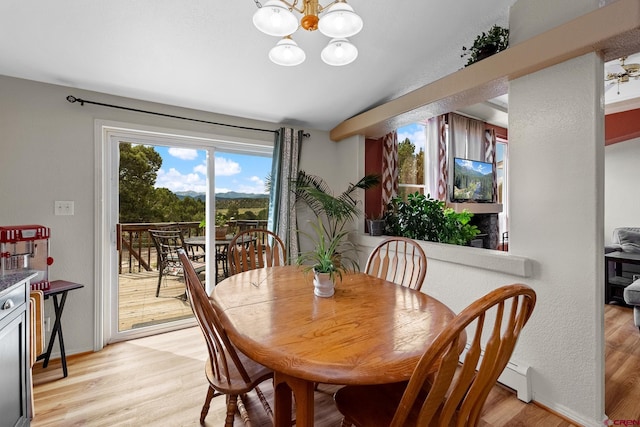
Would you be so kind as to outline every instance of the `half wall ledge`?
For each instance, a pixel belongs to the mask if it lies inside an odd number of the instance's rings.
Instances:
[[[506,252],[494,250],[423,241],[417,241],[427,254],[428,259],[430,259],[472,267],[502,273],[524,278],[531,277],[533,273],[533,263],[531,259],[510,254]],[[389,236],[371,236],[364,234],[359,234],[353,233],[352,242],[361,247],[367,248],[362,253],[367,253],[377,245],[380,241]]]

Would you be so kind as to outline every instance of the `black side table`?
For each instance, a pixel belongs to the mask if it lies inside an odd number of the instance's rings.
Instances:
[[[624,300],[623,295],[624,288],[633,282],[632,278],[622,276],[622,264],[626,263],[631,264],[640,264],[640,254],[627,252],[616,251],[605,254],[605,303],[616,302],[623,305],[628,306]],[[612,277],[609,272],[609,264],[614,264],[614,269],[615,273]]]
[[[68,376],[68,374],[64,344],[61,322],[62,315],[68,292],[72,290],[84,287],[84,285],[72,282],[61,280],[51,281],[49,289],[43,290],[44,298],[47,299],[52,295],[54,304],[55,316],[55,320],[50,340],[46,352],[38,356],[37,360],[44,359],[43,368],[47,368],[56,336],[57,335],[59,343],[63,373],[64,378]],[[59,295],[61,295],[61,299],[57,300]]]

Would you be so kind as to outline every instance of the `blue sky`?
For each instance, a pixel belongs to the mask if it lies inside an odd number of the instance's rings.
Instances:
[[[174,192],[187,191],[205,192],[206,186],[206,151],[186,148],[155,146],[156,151],[160,154],[163,160],[162,166],[157,175],[156,188],[164,187]],[[271,158],[228,153],[217,151],[215,157],[215,193],[221,193],[232,191],[247,193],[265,193],[265,179],[271,170]]]
[[[477,161],[474,161],[457,158],[455,159],[456,163],[462,166],[476,171],[485,175],[491,172],[492,168],[490,164]]]
[[[423,151],[425,147],[426,137],[424,130],[425,126],[421,124],[414,123],[397,129],[399,143],[403,141],[407,138],[416,146],[415,153],[419,152],[422,147]]]
[[[247,193],[265,193],[264,186],[265,177],[271,172],[271,157],[263,157],[228,153],[217,151],[215,159],[215,183],[216,193],[222,193],[232,191]],[[163,163],[156,180],[156,187],[165,187],[174,192],[187,191],[205,192],[206,186],[206,151],[184,148],[154,146],[163,159]],[[425,147],[425,138],[424,125],[415,123],[398,129],[398,142],[408,138],[416,145],[416,152]],[[498,159],[502,159],[502,153],[498,152]]]
[[[163,160],[162,166],[157,175],[156,188],[164,187],[174,192],[193,191],[204,193],[206,189],[206,151],[187,148],[169,147],[155,145],[155,149],[161,156]],[[265,193],[265,179],[271,170],[271,157],[266,157],[236,154],[217,151],[215,158],[215,193],[221,193],[232,191],[247,193]],[[399,141],[409,138],[416,146],[416,151],[425,146],[424,125],[413,124],[398,129],[398,137]]]

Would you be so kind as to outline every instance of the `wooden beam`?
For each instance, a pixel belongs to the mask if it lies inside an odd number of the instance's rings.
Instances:
[[[633,110],[606,115],[605,118],[605,145],[609,145],[640,137],[640,109]]]
[[[640,51],[640,0],[619,0],[515,45],[491,57],[476,63],[379,106],[344,121],[330,131],[330,139],[337,141],[359,134],[375,138],[380,137],[404,125],[458,109],[507,93],[509,81],[538,71],[590,52],[603,52],[605,61]]]

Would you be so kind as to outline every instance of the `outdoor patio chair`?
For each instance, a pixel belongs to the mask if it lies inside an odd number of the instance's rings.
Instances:
[[[159,274],[156,293],[156,297],[159,297],[159,293],[163,277],[170,275],[182,277],[182,266],[178,254],[178,249],[187,250],[181,229],[153,229],[149,230],[156,248],[158,261],[157,266]],[[201,262],[194,262],[194,268],[198,274],[205,271],[206,264]]]

